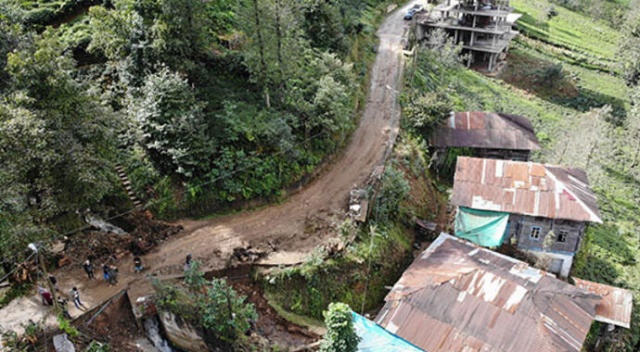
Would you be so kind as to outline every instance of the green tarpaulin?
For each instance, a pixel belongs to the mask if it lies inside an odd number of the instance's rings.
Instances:
[[[468,240],[482,246],[489,247],[496,247],[501,245],[507,232],[509,213],[488,211],[474,209],[463,207],[459,207],[455,222],[455,235]]]

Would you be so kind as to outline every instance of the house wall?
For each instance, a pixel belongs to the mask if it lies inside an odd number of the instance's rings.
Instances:
[[[511,214],[509,218],[509,238],[515,238],[517,241],[517,247],[522,250],[528,250],[552,252],[567,253],[575,253],[578,249],[584,236],[585,223],[567,220],[558,220],[534,217],[523,215]],[[549,239],[549,247],[544,249],[545,240],[551,230],[555,236],[554,240]],[[531,236],[533,227],[540,227],[539,237],[536,239]],[[565,241],[560,243],[559,239],[561,234],[565,234]]]
[[[520,161],[529,161],[530,151],[528,150],[520,150],[498,149],[477,149],[476,156],[482,158],[498,159]]]

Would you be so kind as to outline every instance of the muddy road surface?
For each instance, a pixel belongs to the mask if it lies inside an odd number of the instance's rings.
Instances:
[[[266,207],[257,211],[245,212],[206,221],[183,221],[179,223],[185,227],[182,233],[145,258],[149,265],[162,274],[168,274],[174,271],[170,267],[179,269],[187,254],[191,253],[207,270],[216,270],[224,267],[234,247],[250,245],[254,247],[267,246],[276,250],[262,261],[274,264],[292,264],[300,261],[317,246],[326,242],[333,233],[330,229],[346,215],[349,192],[355,185],[363,186],[377,167],[383,164],[385,158],[390,152],[398,132],[399,118],[398,96],[401,85],[403,37],[408,30],[409,22],[403,20],[405,7],[393,12],[384,22],[377,33],[380,40],[375,61],[370,76],[370,86],[365,108],[357,128],[343,154],[312,182],[283,203]]]
[[[109,298],[119,290],[128,287],[131,298],[150,293],[152,289],[148,275],[167,278],[181,275],[185,257],[189,253],[200,262],[205,272],[224,268],[233,254],[234,248],[247,246],[269,248],[271,253],[260,260],[273,265],[301,263],[318,245],[324,244],[336,234],[333,228],[345,218],[350,190],[355,186],[363,186],[374,171],[383,165],[394,144],[398,131],[400,116],[398,98],[401,82],[404,39],[409,29],[409,21],[403,21],[403,15],[412,2],[391,13],[378,30],[379,43],[376,58],[370,74],[370,86],[365,108],[359,119],[359,123],[347,146],[340,156],[310,183],[283,203],[209,220],[185,220],[178,223],[184,227],[182,232],[162,243],[154,250],[142,258],[146,270],[141,274],[133,274],[132,258],[127,256],[119,260],[119,283],[115,286],[109,286],[100,279],[99,263],[95,263],[97,280],[88,281],[80,265],[85,258],[76,258],[77,265],[60,270],[57,275],[62,292],[67,292],[71,287],[78,286],[86,305],[91,307]],[[33,304],[28,314],[21,314],[27,303],[38,302],[36,297],[21,297],[0,311],[0,317],[10,315],[17,319],[0,320],[0,328],[21,330],[20,323],[31,319],[38,320],[49,313],[47,308]],[[83,313],[72,306],[70,310],[73,317]]]

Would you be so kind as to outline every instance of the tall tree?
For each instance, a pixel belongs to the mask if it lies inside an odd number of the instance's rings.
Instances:
[[[622,30],[623,35],[620,42],[619,53],[619,62],[621,63],[623,76],[628,85],[633,86],[637,85],[640,80],[640,10],[637,6],[631,8],[627,14]]]
[[[638,157],[640,153],[640,87],[636,86],[631,89],[630,93],[631,103],[631,107],[628,113],[625,121],[626,125],[626,129],[630,135],[630,139],[635,145],[632,159],[630,163],[630,168],[635,168],[638,161]]]
[[[204,57],[208,52],[213,36],[209,29],[212,23],[207,15],[208,3],[199,0],[114,0],[112,9],[98,6],[90,8],[91,26],[95,28],[88,51],[100,51],[110,60],[127,60],[130,66],[129,70],[141,85],[143,75],[153,72],[164,64],[173,70],[197,77]]]
[[[286,92],[286,104],[288,108],[296,112],[300,120],[300,126],[304,132],[305,139],[309,139],[312,135],[323,134],[314,139],[322,142],[329,151],[343,141],[349,128],[353,125],[353,114],[355,78],[351,64],[343,63],[335,54],[325,53],[319,53],[313,50],[306,50],[303,56],[306,62],[305,69],[297,76],[290,79],[289,86]]]
[[[341,303],[331,303],[324,314],[327,330],[321,343],[320,352],[354,352],[358,350],[358,344],[360,340],[356,333],[354,328],[351,310],[348,305]]]
[[[239,24],[247,39],[243,52],[245,64],[249,70],[253,81],[263,89],[267,106],[271,106],[271,91],[281,92],[286,87],[288,79],[295,76],[299,71],[302,63],[301,57],[308,44],[303,38],[298,16],[300,11],[296,1],[290,0],[247,0],[239,2]]]
[[[186,79],[164,67],[158,72],[147,77],[141,90],[142,96],[130,98],[129,110],[133,121],[140,129],[139,140],[149,155],[155,166],[165,174],[178,174],[185,178],[189,178],[206,173],[210,168],[211,157],[216,149],[216,140],[208,137],[203,107],[196,99],[194,91]],[[222,130],[225,126],[216,126]]]
[[[29,220],[36,224],[41,224],[54,216],[88,207],[112,190],[114,177],[110,162],[113,156],[114,148],[110,132],[115,123],[111,111],[102,105],[94,88],[87,82],[74,79],[73,74],[75,64],[52,33],[45,32],[42,37],[29,45],[8,55],[7,71],[10,77],[10,91],[0,103],[0,193],[11,196],[0,199],[1,208],[17,212],[12,220]],[[29,224],[20,224],[27,229]]]

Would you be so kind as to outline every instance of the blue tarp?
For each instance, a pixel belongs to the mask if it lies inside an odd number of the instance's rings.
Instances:
[[[459,207],[455,222],[455,235],[485,247],[497,247],[501,245],[507,232],[508,225],[509,213],[479,210],[463,207]]]
[[[358,346],[358,352],[423,352],[423,350],[415,346],[403,339],[391,333],[375,323],[361,316],[356,313],[352,312],[354,327],[358,336],[362,339],[361,340]]]

